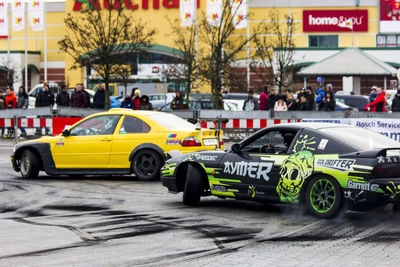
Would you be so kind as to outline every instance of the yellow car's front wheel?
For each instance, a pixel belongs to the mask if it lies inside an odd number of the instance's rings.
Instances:
[[[134,157],[132,161],[132,169],[134,173],[139,180],[146,181],[154,180],[160,176],[160,169],[162,164],[162,160],[160,156],[153,150],[148,149],[144,149],[137,152]]]

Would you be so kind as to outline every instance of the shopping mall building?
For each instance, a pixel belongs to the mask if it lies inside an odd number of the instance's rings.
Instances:
[[[326,83],[332,83],[336,89],[366,93],[373,84],[391,89],[397,85],[396,71],[400,66],[400,0],[327,0],[323,1],[305,0],[249,0],[249,11],[250,29],[254,29],[257,24],[267,20],[272,8],[278,8],[282,16],[282,21],[286,21],[283,14],[288,14],[292,17],[295,27],[294,37],[296,47],[291,71],[293,75],[293,89],[301,88],[305,83],[316,86],[317,77],[323,77]],[[160,65],[179,61],[179,54],[173,44],[169,20],[179,19],[179,0],[130,0],[125,2],[137,4],[137,8],[131,11],[133,16],[140,18],[150,26],[157,29],[152,48],[126,63],[138,65],[132,69],[132,78],[147,84],[160,84]],[[46,3],[47,81],[66,82],[70,87],[79,82],[85,82],[90,85],[94,82],[88,74],[87,70],[70,70],[71,60],[58,46],[58,41],[62,39],[65,32],[64,19],[68,13],[79,14],[79,10],[74,10],[75,0],[67,0],[66,2]],[[44,32],[34,32],[29,28],[27,33],[28,39],[28,88],[44,80]],[[24,72],[25,31],[10,32],[10,54],[15,66],[20,72]],[[350,47],[357,47],[353,61],[367,62],[367,67],[361,73],[357,72],[358,67],[352,72],[345,68],[343,59],[335,61],[338,53]],[[8,40],[4,35],[0,41],[0,87],[4,87],[4,77],[6,68]],[[205,12],[207,0],[200,0],[199,15]],[[258,86],[257,77],[251,73],[251,86]],[[178,89],[179,83],[170,80],[169,87]],[[19,75],[15,87],[23,83],[24,75]],[[240,65],[246,70],[246,60],[241,60]],[[254,52],[255,48],[253,42],[249,49]],[[240,30],[236,34],[245,34],[246,30]],[[202,91],[210,90],[207,86],[203,86]],[[352,26],[346,25],[350,18]],[[345,57],[353,57],[351,53]],[[316,64],[326,62],[320,66]]]

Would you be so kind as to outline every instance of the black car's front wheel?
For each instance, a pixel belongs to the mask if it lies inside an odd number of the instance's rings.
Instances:
[[[337,181],[333,178],[329,176],[319,175],[314,177],[313,177],[307,186],[305,199],[307,210],[310,214],[316,217],[326,219],[334,216],[339,210],[341,206],[342,196],[341,190],[339,185]]]
[[[202,179],[201,173],[199,169],[194,166],[195,165],[190,164],[187,171],[186,180],[183,193],[183,203],[186,205],[190,205],[195,206],[199,205],[200,200],[202,191],[203,190]]]
[[[152,150],[144,149],[137,152],[133,159],[132,164],[132,169],[137,178],[142,181],[150,181],[155,179],[159,177],[160,175],[161,163],[161,159],[156,152]]]
[[[22,177],[27,178],[37,178],[37,177],[39,173],[39,162],[34,153],[33,153],[29,150],[24,150],[22,153],[20,160],[20,172],[22,176]]]

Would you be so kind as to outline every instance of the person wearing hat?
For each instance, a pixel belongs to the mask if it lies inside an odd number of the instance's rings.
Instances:
[[[138,110],[140,109],[141,99],[141,93],[139,89],[136,89],[134,92],[134,97],[132,99],[133,103],[134,101],[135,109]]]
[[[253,96],[253,90],[249,89],[251,90],[248,90],[248,97],[244,103],[243,106],[243,110],[246,111],[258,110],[259,108],[258,102]]]
[[[377,95],[377,86],[372,86],[370,95],[369,96],[369,101],[370,103],[374,101],[376,99]]]
[[[398,92],[397,93],[394,98],[391,106],[392,112],[400,112],[400,89],[396,91]]]

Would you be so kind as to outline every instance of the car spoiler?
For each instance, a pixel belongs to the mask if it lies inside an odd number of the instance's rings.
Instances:
[[[354,157],[363,158],[374,158],[382,156],[385,157],[387,156],[387,151],[392,150],[399,150],[400,152],[400,147],[398,148],[390,148],[376,149],[364,151],[355,152],[343,154],[339,155],[339,158],[350,158]]]

